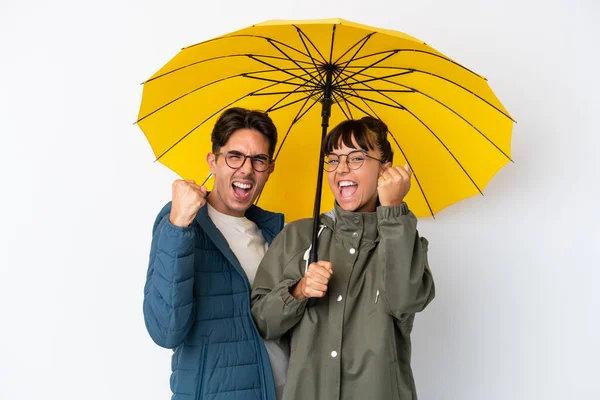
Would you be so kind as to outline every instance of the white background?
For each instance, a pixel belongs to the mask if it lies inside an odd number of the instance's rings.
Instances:
[[[431,242],[430,259],[436,280],[437,298],[415,323],[413,365],[421,400],[599,399],[599,296],[599,176],[595,155],[600,147],[598,57],[600,5],[596,0],[412,1],[397,0],[341,1],[160,1],[124,0],[84,1],[0,0],[0,399],[169,399],[170,351],[155,346],[144,329],[142,299],[152,223],[157,212],[170,196],[170,183],[176,176],[155,160],[142,132],[134,125],[143,88],[138,84],[149,77],[182,47],[265,20],[338,17],[410,33],[484,76],[516,120],[513,139],[513,163],[504,168],[486,188],[485,195],[464,201],[441,212],[435,221],[423,220],[419,229]]]

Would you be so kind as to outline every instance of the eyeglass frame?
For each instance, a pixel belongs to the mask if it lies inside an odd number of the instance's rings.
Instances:
[[[338,157],[338,161],[341,162],[341,157],[344,156],[346,157],[346,164],[349,170],[356,170],[360,169],[368,157],[369,158],[375,160],[383,164],[384,162],[383,160],[368,155],[365,151],[361,150],[354,150],[345,154],[327,153],[323,156],[327,157],[330,155],[334,155]],[[354,153],[359,153],[365,157],[366,157],[358,167],[354,168],[351,167],[348,156]],[[324,159],[324,167],[323,167],[326,172],[332,172],[336,171],[340,164],[339,164],[333,169],[328,171],[327,166],[331,164]]]
[[[230,168],[235,170],[239,169],[243,167],[247,159],[250,159],[251,166],[255,172],[263,172],[267,171],[274,162],[274,160],[266,154],[246,155],[239,151],[235,150],[231,150],[223,153],[220,152],[216,153],[211,153],[218,157],[220,154],[224,158],[226,165]],[[239,156],[244,158],[240,166],[236,167],[232,167],[227,160],[227,154],[234,153]],[[257,160],[257,157],[262,157],[264,156],[268,162],[264,170],[258,170],[254,165],[253,160]]]

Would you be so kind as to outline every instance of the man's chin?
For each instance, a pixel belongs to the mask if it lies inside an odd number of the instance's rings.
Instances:
[[[234,195],[232,195],[229,202],[229,208],[240,212],[245,212],[254,202],[257,196],[251,195],[246,198],[240,198]]]

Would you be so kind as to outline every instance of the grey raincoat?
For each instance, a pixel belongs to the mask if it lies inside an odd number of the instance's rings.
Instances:
[[[312,400],[361,399],[376,400],[413,399],[417,398],[410,362],[411,354],[411,333],[415,313],[423,310],[434,297],[434,284],[427,260],[427,240],[419,236],[416,229],[417,221],[406,205],[387,207],[380,206],[372,213],[349,212],[336,205],[332,212],[320,216],[324,228],[319,236],[318,259],[332,262],[333,273],[325,297],[316,300],[315,305],[309,305],[307,300],[297,301],[290,292],[305,273],[312,232],[312,219],[300,220],[287,225],[272,243],[260,266],[255,279],[252,294],[252,313],[260,333],[267,339],[276,339],[289,335],[291,342],[291,354],[284,400]]]

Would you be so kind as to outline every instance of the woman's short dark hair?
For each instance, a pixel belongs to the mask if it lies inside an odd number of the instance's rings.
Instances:
[[[367,116],[357,120],[347,120],[340,123],[329,132],[325,140],[325,153],[331,153],[335,149],[339,147],[341,143],[351,148],[356,148],[352,140],[353,136],[358,147],[366,151],[373,150],[379,150],[381,154],[380,158],[382,162],[393,162],[393,152],[390,144],[387,138],[388,128],[384,122],[374,117]]]
[[[224,111],[216,122],[213,129],[211,137],[212,147],[212,152],[215,153],[219,152],[221,147],[225,146],[232,134],[238,130],[243,129],[247,129],[256,130],[267,138],[269,143],[269,157],[273,157],[277,140],[277,130],[272,120],[266,113],[255,110],[250,110],[238,107],[233,107]]]

